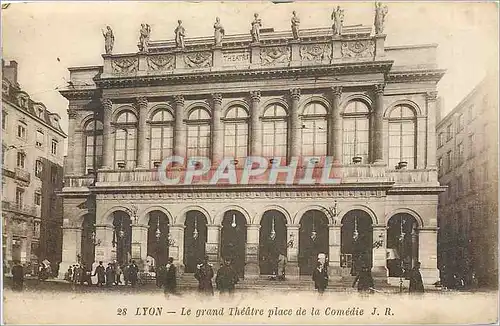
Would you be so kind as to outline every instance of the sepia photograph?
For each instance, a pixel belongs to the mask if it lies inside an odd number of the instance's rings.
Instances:
[[[2,2],[2,225],[2,323],[12,325],[33,324],[78,325],[215,324],[498,324],[498,225],[499,5],[495,2],[312,1],[275,0],[269,1],[108,1]]]

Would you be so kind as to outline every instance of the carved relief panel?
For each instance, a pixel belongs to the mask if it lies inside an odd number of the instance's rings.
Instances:
[[[286,64],[290,62],[291,58],[291,52],[289,46],[277,46],[273,47],[266,47],[261,49],[260,56],[262,66],[273,65]]]
[[[331,44],[324,43],[326,44],[307,44],[301,45],[300,50],[300,55],[301,61],[306,62],[316,62],[329,61],[331,58],[332,48]]]
[[[172,55],[150,55],[147,57],[147,61],[148,69],[154,71],[161,71],[170,70],[174,69],[175,63],[175,57]]]
[[[202,68],[211,67],[212,65],[212,53],[207,51],[203,52],[185,53],[184,59],[186,66],[190,68]]]
[[[342,57],[356,57],[354,58],[361,57],[373,57],[375,52],[375,44],[373,40],[358,40],[354,41],[350,41],[342,42],[341,51]]]
[[[116,58],[112,59],[111,64],[112,69],[113,73],[120,74],[135,73],[138,69],[138,58],[136,57],[131,57],[129,58]]]

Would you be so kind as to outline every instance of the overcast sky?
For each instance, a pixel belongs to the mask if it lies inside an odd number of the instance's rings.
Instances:
[[[248,33],[254,12],[260,13],[264,27],[272,27],[276,30],[289,30],[291,11],[296,10],[301,20],[301,28],[330,27],[332,23],[330,19],[332,8],[340,4],[345,10],[344,25],[362,24],[369,26],[373,24],[374,6],[372,2],[335,2],[331,1],[313,2],[298,1],[284,4],[274,4],[270,2],[192,2],[140,2],[30,3],[13,3],[6,10],[2,10],[2,26],[3,56],[5,60],[16,60],[19,64],[18,80],[24,90],[28,92],[34,100],[44,102],[49,109],[62,115],[62,128],[67,130],[67,102],[55,89],[64,87],[69,77],[68,66],[102,65],[101,55],[104,51],[104,41],[101,31],[107,24],[113,28],[115,39],[114,53],[136,52],[140,23],[148,23],[152,26],[151,40],[171,39],[178,19],[182,19],[188,37],[212,36],[215,17],[219,16],[227,34]],[[438,44],[438,66],[448,70],[438,85],[439,95],[444,98],[444,113],[450,111],[475,86],[498,59],[498,5],[491,2],[478,3],[454,2],[439,3],[433,2],[407,3],[387,2],[389,9],[385,29],[387,36],[386,45]]]

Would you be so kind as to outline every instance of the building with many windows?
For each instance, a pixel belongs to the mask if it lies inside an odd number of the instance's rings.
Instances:
[[[14,260],[33,267],[45,258],[55,264],[61,261],[62,249],[62,200],[55,194],[62,189],[63,143],[66,137],[59,124],[60,116],[47,110],[43,103],[33,101],[27,93],[22,90],[17,80],[17,62],[11,61],[7,66],[2,60],[2,182],[3,254],[4,266],[10,267]]]
[[[443,280],[449,286],[455,286],[459,279],[463,279],[466,286],[473,282],[473,273],[479,285],[496,286],[498,274],[498,155],[498,78],[491,75],[486,78],[437,124],[439,180],[442,185],[447,186],[448,190],[440,195],[438,212],[439,234],[439,265]]]
[[[370,266],[375,277],[385,280],[400,276],[420,260],[425,283],[438,281],[437,256],[437,199],[443,188],[438,184],[435,154],[436,85],[445,72],[436,67],[436,44],[385,47],[385,35],[372,33],[372,27],[345,25],[341,36],[332,36],[329,28],[300,30],[301,39],[294,39],[291,32],[263,29],[258,40],[252,40],[250,35],[225,35],[222,45],[215,45],[212,37],[186,39],[184,48],[171,41],[150,41],[145,52],[122,54],[103,54],[103,65],[69,68],[73,86],[60,93],[69,100],[69,145],[64,190],[64,245],[62,270],[78,260],[88,265],[97,261],[126,263],[130,258],[140,262],[142,269],[148,260],[163,265],[169,255],[173,257],[183,275],[193,273],[199,260],[206,255],[216,267],[223,257],[230,257],[241,276],[251,278],[272,274],[274,261],[280,252],[288,257],[287,277],[292,279],[311,274],[319,253],[328,255],[330,276],[336,280],[353,275],[362,264]],[[250,156],[264,158],[264,168],[286,166],[298,161],[298,168],[290,173],[294,184],[285,184],[286,174],[281,172],[277,184],[268,184],[274,176],[270,171],[242,183]],[[304,184],[299,179],[311,171],[321,174],[328,166],[326,156],[332,157],[336,176],[341,182]],[[208,176],[228,157],[238,179],[238,184],[211,183]],[[207,174],[186,185],[190,171],[206,169]],[[172,155],[187,159],[172,166],[163,161]],[[200,161],[187,160],[199,156],[208,157],[214,166],[208,168]],[[184,182],[163,182],[180,176],[184,176]]]

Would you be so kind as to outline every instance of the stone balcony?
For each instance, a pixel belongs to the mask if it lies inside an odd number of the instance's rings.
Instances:
[[[64,185],[62,191],[63,193],[72,192],[83,192],[85,193],[89,191],[89,186],[90,186],[94,185],[95,176],[93,175],[87,175],[85,176],[65,176],[64,179]]]
[[[15,171],[15,175],[16,179],[24,181],[28,183],[31,181],[31,177],[30,172],[27,171],[27,170],[19,168],[16,168]]]
[[[32,206],[21,204],[14,202],[3,200],[2,203],[2,210],[27,215],[36,217],[37,215],[37,208],[34,206]]]

